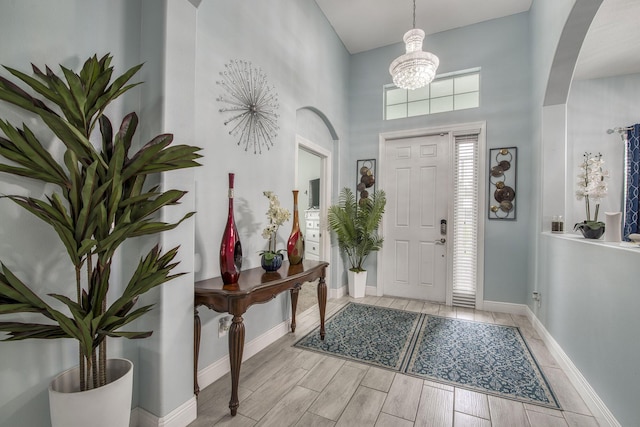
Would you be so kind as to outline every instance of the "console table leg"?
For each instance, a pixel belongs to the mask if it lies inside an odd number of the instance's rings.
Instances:
[[[295,287],[290,290],[291,298],[292,311],[292,315],[291,332],[295,332],[296,324],[296,314],[298,297],[300,288],[298,284]]]
[[[327,294],[327,288],[324,275],[319,279],[317,287],[318,302],[319,306],[320,316],[320,337],[323,341],[325,337],[325,317]]]
[[[198,396],[200,391],[198,382],[197,373],[198,367],[199,353],[201,334],[201,322],[197,308],[194,307],[194,362],[193,373],[194,393],[196,397]]]
[[[237,409],[239,405],[238,390],[239,378],[242,359],[245,335],[245,328],[243,322],[243,318],[240,316],[234,315],[229,332],[229,351],[232,386],[231,399],[229,403],[229,407],[231,411],[231,415],[234,416],[237,414]]]

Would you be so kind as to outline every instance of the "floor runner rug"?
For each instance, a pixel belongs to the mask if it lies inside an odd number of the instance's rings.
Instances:
[[[329,354],[397,371],[422,378],[497,396],[558,409],[559,405],[547,381],[517,327],[507,326],[428,315],[414,312],[355,303],[349,303],[325,322],[325,341],[320,340],[317,328],[295,343],[296,347]]]

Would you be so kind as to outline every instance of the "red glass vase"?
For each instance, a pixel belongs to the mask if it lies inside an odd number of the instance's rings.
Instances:
[[[292,231],[287,244],[287,252],[289,263],[293,265],[301,264],[303,260],[305,247],[304,238],[299,226],[298,201],[298,190],[293,190],[294,207],[293,210],[293,220]]]
[[[229,172],[228,209],[228,216],[220,247],[220,270],[222,279],[224,284],[237,284],[241,270],[242,258],[242,248],[238,233],[234,219],[233,203],[234,191],[234,174]]]

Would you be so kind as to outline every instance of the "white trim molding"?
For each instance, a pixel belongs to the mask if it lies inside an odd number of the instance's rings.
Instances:
[[[511,314],[527,316],[528,318],[528,314],[529,308],[524,304],[519,304],[502,302],[494,301],[489,301],[483,300],[483,310],[488,311]]]
[[[597,420],[600,426],[621,427],[621,424],[617,420],[569,357],[546,329],[533,312],[526,304],[519,304],[489,301],[484,301],[484,310],[526,316],[548,349],[579,394],[593,415]]]
[[[596,418],[600,426],[621,427],[621,425],[576,366],[530,309],[525,305],[527,312],[527,316],[535,329],[542,339],[548,349],[565,373],[582,398],[594,417]]]
[[[177,408],[172,411],[164,417],[158,417],[139,407],[132,410],[130,426],[133,427],[182,427],[188,425],[197,419],[197,398],[194,396],[188,400]]]

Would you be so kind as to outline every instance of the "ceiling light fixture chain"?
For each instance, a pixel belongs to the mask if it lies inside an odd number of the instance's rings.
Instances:
[[[416,27],[416,0],[413,0],[413,27],[411,28],[415,29]]]
[[[422,51],[422,45],[425,35],[424,31],[415,27],[416,13],[416,0],[413,0],[413,29],[406,32],[403,38],[405,45],[406,53],[397,58],[390,64],[389,71],[393,79],[393,83],[399,88],[412,90],[426,86],[434,79],[439,62],[438,57],[432,53]]]

